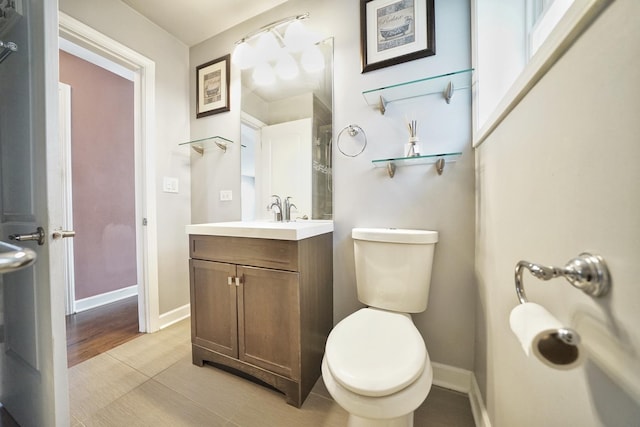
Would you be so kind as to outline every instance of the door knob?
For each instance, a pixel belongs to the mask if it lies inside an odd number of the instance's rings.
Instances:
[[[31,265],[35,262],[37,257],[36,252],[30,249],[20,247],[0,241],[0,274],[16,271]]]
[[[58,230],[53,232],[52,237],[54,240],[64,238],[74,237],[76,233],[75,231],[71,230]]]
[[[9,236],[9,240],[24,241],[37,241],[38,245],[44,245],[46,236],[44,229],[42,227],[38,227],[36,231],[32,233],[28,234],[13,234]]]

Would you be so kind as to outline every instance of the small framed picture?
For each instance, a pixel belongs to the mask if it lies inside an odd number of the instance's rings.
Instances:
[[[435,55],[435,29],[434,0],[360,0],[361,12],[360,20],[361,30],[361,53],[362,73],[429,56]]]
[[[230,82],[230,54],[222,57],[196,67],[196,80],[197,100],[196,117],[199,118],[231,110],[230,109],[230,96],[229,92]]]

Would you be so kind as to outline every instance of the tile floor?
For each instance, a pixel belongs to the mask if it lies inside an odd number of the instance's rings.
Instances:
[[[77,365],[69,369],[69,380],[72,426],[155,426],[295,427],[311,426],[342,427],[347,425],[347,413],[330,398],[320,379],[300,410],[286,404],[282,394],[209,366],[200,368],[191,363],[189,320],[185,320],[154,334],[144,335]],[[447,427],[473,427],[474,423],[467,395],[433,386],[426,401],[415,413],[414,426]]]

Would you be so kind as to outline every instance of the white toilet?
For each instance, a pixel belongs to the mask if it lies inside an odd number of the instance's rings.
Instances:
[[[336,402],[350,414],[349,427],[413,427],[413,413],[427,397],[432,384],[433,372],[425,344],[409,313],[423,312],[427,307],[434,247],[438,239],[436,231],[391,229],[354,228],[351,233],[353,238],[358,299],[368,306],[350,315],[337,324],[328,336],[322,366],[323,379],[329,392]]]

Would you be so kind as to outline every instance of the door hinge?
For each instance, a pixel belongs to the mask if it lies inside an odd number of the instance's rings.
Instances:
[[[148,224],[147,218],[143,218],[142,223],[143,226],[147,226]]]

